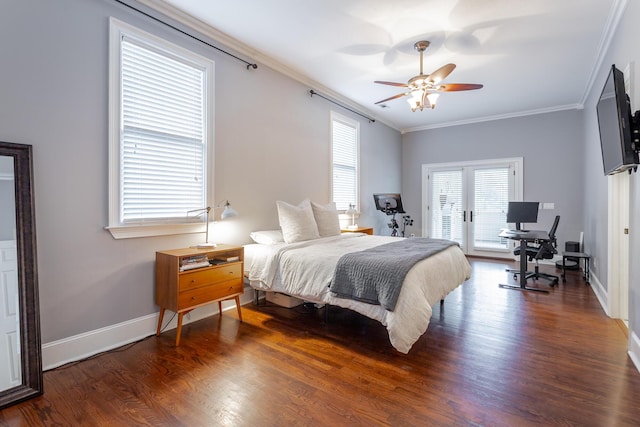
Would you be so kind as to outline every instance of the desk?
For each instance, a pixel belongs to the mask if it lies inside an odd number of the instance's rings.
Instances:
[[[526,286],[527,261],[526,248],[528,241],[548,240],[549,236],[547,231],[535,230],[524,231],[508,230],[503,230],[499,233],[499,237],[507,238],[513,240],[520,240],[520,285],[516,286],[504,284],[498,285],[503,288],[532,291],[547,293],[550,291],[542,289],[529,287]]]

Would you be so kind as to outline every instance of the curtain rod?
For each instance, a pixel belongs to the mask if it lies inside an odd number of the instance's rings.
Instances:
[[[121,4],[145,16],[150,18],[175,30],[191,38],[200,42],[225,54],[232,57],[237,60],[242,62],[246,65],[247,71],[251,68],[256,69],[258,67],[256,63],[251,63],[235,55],[205,41],[175,26],[139,9],[131,5],[126,3],[122,0],[115,0],[116,2]]]
[[[323,95],[311,89],[309,91],[311,98],[315,95],[320,97],[339,106],[360,116],[363,117],[369,121],[369,123],[375,123],[375,119],[369,117],[344,105],[335,100],[334,100]]]

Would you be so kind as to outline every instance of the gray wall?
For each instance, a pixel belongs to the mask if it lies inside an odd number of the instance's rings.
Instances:
[[[556,214],[561,216],[557,236],[561,248],[566,240],[577,241],[583,228],[583,217],[582,212],[584,193],[583,182],[582,115],[580,111],[571,110],[458,126],[432,129],[403,135],[403,170],[402,179],[403,197],[407,200],[405,208],[414,215],[417,234],[422,228],[420,211],[422,197],[421,168],[423,164],[519,157],[524,157],[524,200],[554,202],[555,210],[541,210],[538,223],[541,228],[550,228]]]
[[[306,197],[322,203],[330,198],[329,131],[330,109],[361,121],[362,224],[373,224],[379,219],[369,199],[374,191],[400,190],[401,134],[378,122],[372,123],[308,93],[309,88],[260,64],[258,70],[247,71],[245,65],[109,0],[4,0],[0,16],[0,94],[0,140],[33,144],[42,338],[47,343],[158,312],[154,302],[154,257],[157,250],[189,246],[202,240],[201,234],[115,240],[103,228],[108,222],[108,18],[112,16],[212,58],[215,62],[215,200],[229,199],[241,216],[215,226],[212,240],[237,244],[248,243],[251,230],[278,227],[275,200],[281,199],[296,203]]]
[[[617,68],[623,70],[628,63],[634,64],[633,72],[630,76],[633,86],[630,95],[635,109],[640,109],[640,71],[637,66],[640,59],[640,50],[637,43],[640,38],[640,28],[637,24],[640,17],[640,2],[629,1],[602,64],[585,106],[585,155],[584,184],[589,197],[585,198],[585,227],[590,230],[585,241],[594,257],[595,270],[603,286],[608,289],[607,282],[608,267],[607,263],[608,221],[608,185],[602,171],[600,144],[595,106],[612,64],[616,64]],[[629,294],[629,325],[630,337],[640,334],[640,264],[636,261],[640,255],[640,184],[638,174],[634,173],[630,178],[630,231],[629,235],[630,247]]]

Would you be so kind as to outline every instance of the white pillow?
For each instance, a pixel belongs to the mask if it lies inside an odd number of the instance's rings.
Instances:
[[[284,241],[283,235],[281,230],[266,230],[262,231],[255,231],[250,233],[250,236],[254,242],[260,244],[273,245],[271,244],[283,243]]]
[[[319,238],[318,228],[315,220],[309,199],[306,199],[297,206],[281,201],[276,202],[280,224],[285,242],[291,243]]]
[[[325,205],[321,205],[315,202],[311,202],[313,213],[317,226],[320,237],[326,237],[340,235],[341,233],[338,210],[336,210],[335,203],[331,202]]]

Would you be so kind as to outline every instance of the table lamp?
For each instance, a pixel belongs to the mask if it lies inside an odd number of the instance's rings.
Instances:
[[[358,224],[355,224],[355,216],[357,213],[357,211],[354,204],[349,204],[349,209],[344,213],[351,216],[351,225],[347,226],[348,229],[354,230],[358,228]]]
[[[209,221],[210,223],[209,215],[212,209],[215,211],[215,209],[223,209],[223,212],[221,214],[221,220],[226,220],[226,219],[234,217],[238,215],[237,211],[232,208],[228,200],[225,200],[212,208],[209,206],[202,208],[191,210],[187,212],[187,217],[190,214],[197,213],[196,217],[205,214],[206,214],[205,231],[205,243],[200,243],[192,247],[200,249],[208,249],[215,248],[217,244],[209,242]]]

